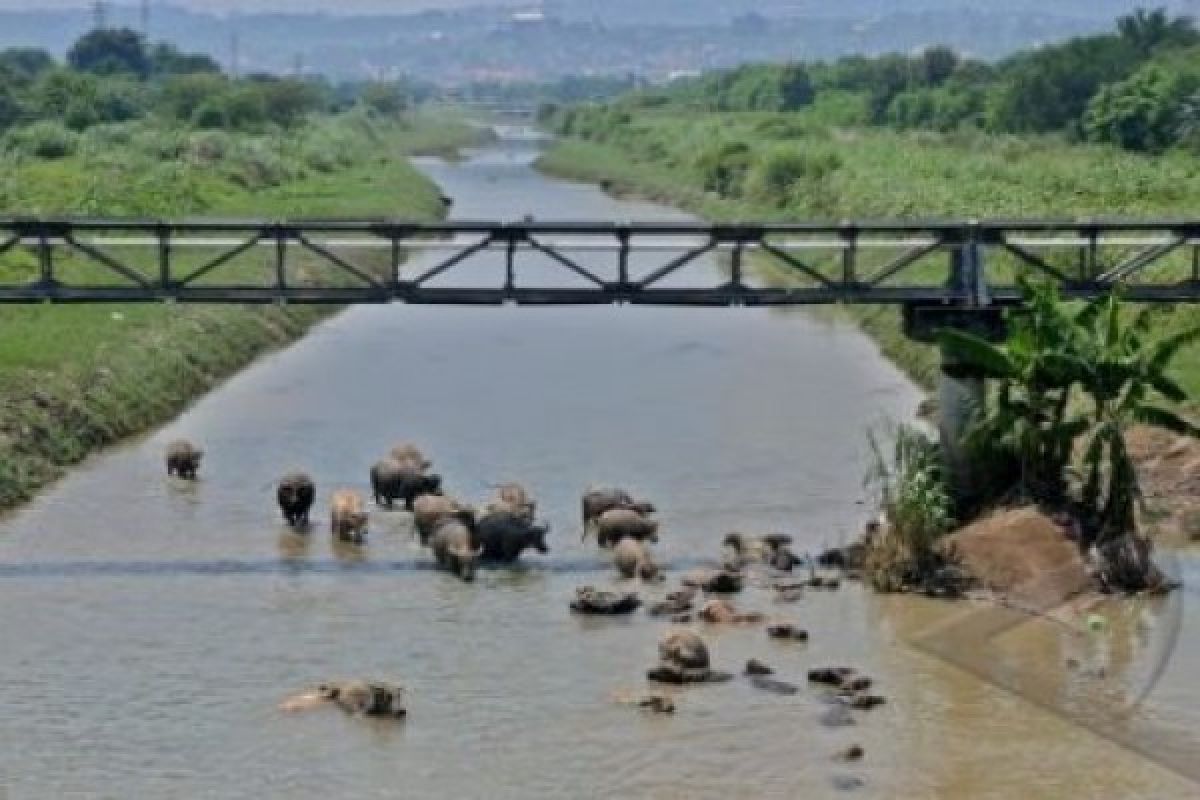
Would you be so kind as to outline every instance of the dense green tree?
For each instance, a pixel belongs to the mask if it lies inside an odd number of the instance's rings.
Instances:
[[[1173,145],[1181,134],[1185,101],[1200,88],[1200,78],[1194,75],[1174,73],[1160,65],[1151,64],[1128,79],[1102,88],[1089,105],[1083,120],[1083,130],[1088,139],[1115,144],[1128,149],[1147,152],[1159,152]]]
[[[22,118],[23,108],[16,92],[7,85],[0,81],[0,132],[15,124]]]
[[[934,46],[926,49],[915,61],[915,79],[923,85],[934,87],[939,86],[946,82],[956,71],[960,62],[959,56],[953,49],[943,46]]]
[[[26,86],[43,73],[51,69],[55,66],[54,58],[46,51],[36,48],[10,48],[0,51],[0,75],[4,76],[7,82],[12,82],[22,87]]]
[[[130,29],[98,29],[86,34],[77,41],[68,52],[68,63],[76,70],[104,75],[119,74],[131,74],[144,79],[150,72],[151,64],[141,35]]]
[[[1136,50],[1144,56],[1148,56],[1155,51],[1167,47],[1185,47],[1200,43],[1200,36],[1195,29],[1193,21],[1186,17],[1170,18],[1164,8],[1152,10],[1139,9],[1132,14],[1120,18],[1117,23],[1118,34]]]

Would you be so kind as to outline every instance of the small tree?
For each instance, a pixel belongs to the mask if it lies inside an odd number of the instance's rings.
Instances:
[[[145,48],[142,36],[130,28],[116,29],[98,29],[84,35],[74,44],[68,53],[68,63],[77,70],[99,74],[130,74],[144,79],[150,72],[150,60]]]

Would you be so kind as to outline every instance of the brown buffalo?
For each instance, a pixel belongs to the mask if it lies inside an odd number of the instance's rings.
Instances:
[[[654,504],[636,501],[630,493],[623,489],[617,488],[590,488],[583,494],[581,502],[583,533],[585,540],[590,529],[604,512],[613,509],[627,509],[637,511],[643,515],[652,513],[656,510]]]
[[[333,495],[331,505],[331,533],[340,540],[360,545],[365,539],[368,516],[364,509],[361,497],[354,490],[343,489],[336,491]]]
[[[365,681],[326,682],[314,688],[285,699],[280,705],[280,709],[286,711],[301,711],[331,703],[348,713],[370,716],[403,717],[407,714],[405,702],[405,689],[399,685]]]
[[[597,540],[601,547],[610,547],[615,545],[623,538],[632,538],[638,541],[658,542],[658,522],[633,509],[620,508],[607,510],[600,515],[596,522]]]
[[[440,519],[432,531],[431,546],[436,560],[439,566],[452,572],[469,582],[474,580],[477,565],[482,554],[482,548],[473,543],[475,522],[473,514],[468,511],[462,511]]]
[[[414,525],[422,545],[427,545],[438,523],[442,520],[459,514],[466,511],[473,517],[475,509],[452,498],[437,494],[421,494],[413,502]]]
[[[485,513],[508,513],[520,516],[532,524],[536,513],[536,503],[526,489],[520,484],[511,482],[497,485],[495,494],[485,507]]]

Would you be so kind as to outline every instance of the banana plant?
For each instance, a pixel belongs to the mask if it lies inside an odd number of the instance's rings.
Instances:
[[[1009,313],[1008,337],[998,345],[965,331],[949,329],[940,332],[939,341],[945,363],[955,363],[995,382],[992,400],[980,411],[968,434],[968,444],[978,458],[1001,463],[1007,456],[1017,461],[1017,486],[999,489],[1015,489],[1022,500],[1055,504],[1063,501],[1067,491],[1067,472],[1075,440],[1088,429],[1088,418],[1072,412],[1071,393],[1086,374],[1078,328],[1072,314],[1053,286],[1022,282],[1023,306]]]
[[[1169,374],[1173,359],[1186,347],[1200,340],[1200,325],[1153,341],[1149,331],[1155,310],[1149,307],[1128,320],[1116,293],[1088,304],[1076,317],[1084,369],[1081,386],[1090,403],[1089,440],[1082,457],[1085,477],[1081,498],[1083,508],[1095,516],[1089,527],[1099,543],[1136,531],[1136,510],[1142,496],[1136,467],[1126,444],[1126,433],[1133,424],[1148,424],[1190,437],[1200,438],[1200,428],[1169,406],[1183,404],[1189,396]]]

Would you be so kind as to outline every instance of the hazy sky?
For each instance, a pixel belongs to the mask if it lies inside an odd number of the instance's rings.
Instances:
[[[170,5],[222,12],[233,10],[251,11],[266,10],[323,10],[329,12],[405,12],[424,9],[487,5],[521,5],[523,0],[153,0],[153,5]],[[0,0],[0,9],[25,8],[86,8],[92,5],[91,0]],[[108,0],[110,5],[138,5],[137,0]]]

